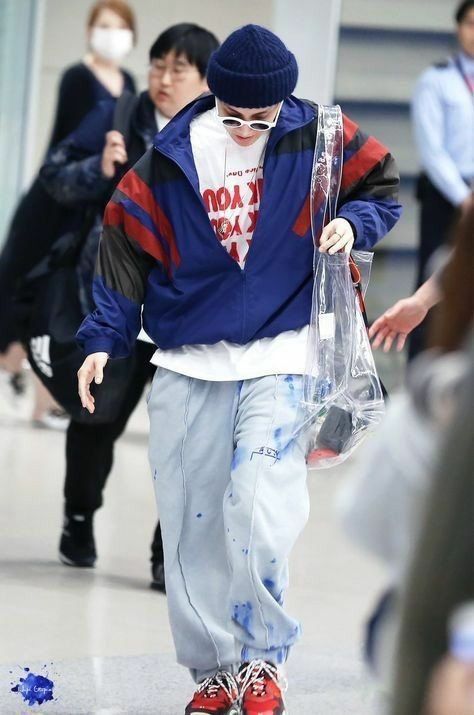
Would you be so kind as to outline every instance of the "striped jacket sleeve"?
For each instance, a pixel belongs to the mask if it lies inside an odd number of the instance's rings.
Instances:
[[[364,134],[356,123],[344,115],[343,119],[344,129],[344,150],[342,179],[337,216],[348,220],[353,227],[356,239],[355,248],[366,250],[372,248],[382,237],[388,233],[398,220],[401,214],[402,208],[398,202],[399,173],[394,159],[386,147],[373,137]]]
[[[77,339],[86,354],[101,351],[107,352],[112,358],[124,357],[130,354],[141,327],[141,308],[144,300],[149,273],[156,266],[168,274],[172,264],[178,263],[171,225],[155,200],[150,187],[153,153],[151,148],[121,180],[105,210],[103,231],[100,242],[93,287],[93,294],[96,310],[84,320],[77,334]]]

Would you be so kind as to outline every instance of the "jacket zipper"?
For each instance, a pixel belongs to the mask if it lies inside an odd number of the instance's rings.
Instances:
[[[241,342],[245,343],[246,326],[247,322],[246,317],[247,301],[246,278],[246,269],[248,258],[253,246],[254,241],[253,237],[247,253],[245,262],[243,268],[233,259],[224,247],[220,246],[234,266],[239,270],[242,278],[242,319]],[[181,164],[171,155],[161,149],[156,149],[156,151],[172,161],[181,171],[186,178],[195,193],[199,198],[200,203],[205,214],[214,239],[218,240],[212,228],[207,212],[203,203],[201,194],[194,186],[191,180]],[[266,149],[263,167],[263,173],[262,194],[259,206],[259,214],[254,232],[254,235],[258,228],[260,217],[261,206],[265,195],[264,187],[265,177],[265,168],[269,154]],[[311,120],[302,125],[301,128],[310,123]],[[281,138],[286,135],[283,134]]]
[[[241,342],[245,344],[246,325],[247,321],[246,318],[247,302],[246,279],[246,273],[242,268],[241,272],[242,280],[242,325]]]
[[[200,193],[194,186],[192,182],[187,173],[181,164],[172,156],[166,152],[161,149],[157,149],[154,147],[155,150],[173,162],[181,171],[191,186],[195,194],[198,196],[202,209],[204,212],[208,223],[209,229],[215,241],[218,242],[211,224]],[[234,265],[240,271],[241,270],[239,265],[229,254],[223,246],[220,246],[220,249],[226,254],[228,258]]]

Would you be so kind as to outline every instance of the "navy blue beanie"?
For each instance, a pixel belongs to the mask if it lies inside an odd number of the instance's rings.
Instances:
[[[298,67],[295,57],[275,34],[261,26],[249,24],[233,32],[213,54],[210,59],[207,72],[207,82],[210,90],[220,100],[235,107],[248,108],[266,107],[279,103],[290,95],[295,88],[298,76]]]

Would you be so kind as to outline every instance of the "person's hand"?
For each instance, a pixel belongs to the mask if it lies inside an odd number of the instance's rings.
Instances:
[[[388,352],[391,348],[395,339],[397,340],[396,348],[399,353],[403,349],[408,334],[423,321],[427,314],[428,308],[414,295],[398,301],[373,323],[369,330],[369,337],[373,340],[372,345],[373,349],[378,349],[384,341],[383,352]]]
[[[474,715],[474,666],[457,660],[449,655],[435,668],[430,683],[423,715]]]
[[[95,400],[90,391],[90,385],[94,379],[95,384],[101,384],[103,380],[103,371],[108,359],[108,354],[105,352],[96,352],[88,356],[77,373],[78,377],[78,390],[82,405],[85,409],[86,408],[92,415],[95,409]]]
[[[354,242],[354,236],[351,224],[346,219],[340,218],[336,218],[325,227],[321,234],[319,248],[319,252],[327,252],[331,255],[343,249],[346,253],[350,253]]]
[[[102,174],[108,178],[113,178],[116,170],[115,163],[125,164],[128,159],[124,138],[120,132],[113,130],[106,133],[106,143],[102,153],[101,168]]]

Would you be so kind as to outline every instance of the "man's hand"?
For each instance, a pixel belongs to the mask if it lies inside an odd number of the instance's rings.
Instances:
[[[373,341],[372,345],[375,350],[384,342],[384,352],[388,352],[391,348],[395,339],[397,340],[396,348],[399,353],[405,345],[407,336],[424,320],[429,310],[441,300],[442,296],[437,276],[433,275],[411,296],[397,302],[373,323],[369,330],[369,336]]]
[[[413,295],[408,298],[402,299],[397,302],[373,323],[369,330],[369,336],[373,340],[372,345],[375,350],[384,342],[383,352],[389,352],[395,339],[397,340],[396,348],[399,353],[403,348],[408,334],[423,321],[426,316],[428,309]]]
[[[97,352],[88,355],[78,372],[78,390],[82,405],[85,409],[86,408],[92,415],[95,409],[95,401],[90,392],[90,385],[94,379],[96,384],[101,384],[103,379],[103,371],[108,359],[108,354],[104,352]]]
[[[321,233],[319,249],[320,252],[327,252],[331,255],[343,249],[346,253],[350,253],[354,242],[354,235],[351,225],[346,219],[340,218],[336,218],[327,225]]]
[[[116,169],[115,163],[124,164],[127,162],[128,158],[124,138],[120,132],[113,130],[106,133],[106,143],[102,153],[101,170],[103,175],[108,178],[114,178]]]

